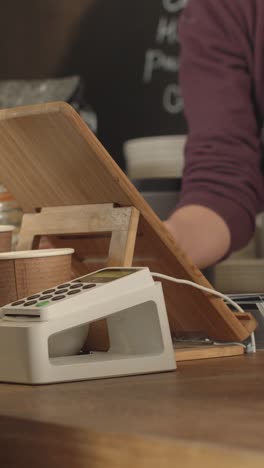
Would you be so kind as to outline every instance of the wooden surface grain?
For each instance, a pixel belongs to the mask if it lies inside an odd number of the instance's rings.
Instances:
[[[195,443],[178,440],[159,439],[151,437],[99,433],[56,425],[0,417],[0,462],[2,467],[26,468],[36,466],[40,468],[56,468],[61,465],[65,468],[172,468],[178,467],[191,468],[249,468],[262,468],[264,459],[262,454],[251,451],[230,449],[204,443]]]
[[[264,351],[253,355],[180,363],[176,372],[112,379],[32,387],[9,384],[0,384],[0,415],[8,417],[20,418],[30,421],[59,425],[79,431],[85,430],[101,434],[116,434],[117,437],[122,436],[164,439],[173,441],[182,440],[189,443],[201,443],[212,444],[230,450],[257,450],[264,454],[263,438],[264,426]]]

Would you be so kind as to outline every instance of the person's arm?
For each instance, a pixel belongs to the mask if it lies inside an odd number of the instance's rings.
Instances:
[[[190,0],[182,16],[180,28],[181,50],[181,67],[180,78],[189,130],[185,154],[185,164],[181,197],[177,210],[166,223],[172,234],[198,266],[203,267],[211,265],[230,252],[243,247],[249,240],[253,234],[255,226],[255,215],[263,207],[263,179],[260,169],[261,148],[260,143],[260,124],[257,120],[257,113],[253,98],[254,85],[253,78],[254,67],[252,45],[249,38],[253,36],[254,4],[235,0]]]

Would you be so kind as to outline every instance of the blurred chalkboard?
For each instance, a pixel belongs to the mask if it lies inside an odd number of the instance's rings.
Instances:
[[[122,143],[128,139],[146,136],[180,134],[186,133],[187,128],[183,113],[183,107],[178,85],[178,60],[179,54],[178,31],[178,20],[186,0],[96,0],[82,16],[79,24],[75,27],[71,49],[60,70],[61,74],[79,74],[84,78],[85,90],[85,98],[88,104],[92,106],[98,116],[98,137],[123,168]]]

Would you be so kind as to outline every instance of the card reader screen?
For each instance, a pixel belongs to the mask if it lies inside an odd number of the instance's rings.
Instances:
[[[82,278],[83,283],[84,282],[93,283],[99,283],[110,282],[121,278],[131,274],[139,270],[135,269],[128,269],[130,268],[124,269],[126,268],[122,269],[114,268],[116,269],[107,269],[99,271],[90,275],[88,275]]]

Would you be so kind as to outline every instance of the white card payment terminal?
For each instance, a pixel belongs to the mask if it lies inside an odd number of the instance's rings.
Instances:
[[[105,268],[53,287],[7,305],[2,308],[2,317],[0,321],[0,381],[36,384],[45,383],[89,379],[172,370],[176,368],[175,359],[161,283],[154,281],[148,268],[134,268]],[[102,319],[106,319],[110,344],[108,352],[94,352],[90,354],[81,354],[80,351],[88,334],[89,324]]]

